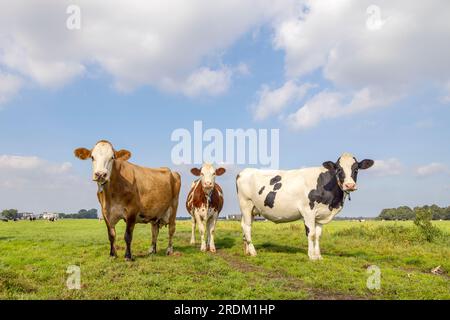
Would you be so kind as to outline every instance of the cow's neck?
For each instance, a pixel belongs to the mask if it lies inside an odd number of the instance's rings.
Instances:
[[[198,182],[197,188],[199,188],[201,189],[201,193],[203,196],[205,200],[204,203],[205,207],[208,209],[211,203],[211,199],[213,191],[213,189],[210,190],[212,191],[207,192],[203,187],[202,182],[201,184],[201,179],[198,179],[197,184]]]
[[[98,183],[97,182],[98,190],[97,192],[100,194],[102,193],[104,194],[111,190],[111,186],[115,184],[120,177],[120,171],[121,163],[117,161],[114,161],[113,165],[112,165],[110,177],[108,181],[104,184],[102,185]]]
[[[334,197],[333,202],[333,203],[342,205],[340,206],[342,207],[343,206],[346,196],[346,194],[344,193],[339,185],[336,175],[335,177],[331,180],[332,184],[331,187],[331,191]]]
[[[313,210],[315,202],[327,205],[330,211],[337,209],[342,209],[344,203],[345,197],[344,193],[338,184],[337,177],[329,171],[321,173],[318,177],[317,182],[316,189],[311,190],[308,196],[310,202],[310,206]]]

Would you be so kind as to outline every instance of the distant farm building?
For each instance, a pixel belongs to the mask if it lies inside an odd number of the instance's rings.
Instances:
[[[31,220],[36,219],[36,215],[35,217],[34,213],[28,212],[22,212],[24,213],[19,213],[19,218],[23,220]]]
[[[58,220],[59,218],[59,214],[55,213],[44,212],[41,216],[41,218],[46,220],[53,221]]]

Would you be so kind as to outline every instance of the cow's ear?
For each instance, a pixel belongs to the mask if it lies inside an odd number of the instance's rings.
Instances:
[[[358,164],[358,168],[361,169],[367,169],[373,166],[374,165],[374,161],[370,159],[365,159],[361,161]]]
[[[330,161],[327,161],[325,162],[321,165],[324,165],[322,166],[331,171],[335,170],[336,166],[334,162]]]
[[[189,171],[195,176],[200,176],[201,174],[201,170],[197,168],[193,168]]]
[[[131,157],[131,152],[127,151],[129,150],[122,150],[124,149],[117,151],[116,150],[114,154],[115,158],[115,159],[125,161],[129,160]]]
[[[218,168],[217,168],[215,172],[216,176],[220,176],[224,174],[226,171],[226,169],[222,167]]]
[[[78,148],[74,150],[74,156],[82,160],[85,160],[91,157],[91,151],[85,148]]]

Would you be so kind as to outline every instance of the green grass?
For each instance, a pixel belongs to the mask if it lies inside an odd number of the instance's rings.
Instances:
[[[440,265],[446,272],[450,271],[450,222],[434,222],[442,231],[442,237],[431,243],[422,240],[411,222],[360,222],[337,221],[325,226],[321,243],[323,261],[309,261],[307,257],[307,243],[302,222],[278,225],[268,222],[254,223],[253,238],[259,256],[253,258],[244,256],[240,223],[219,221],[216,233],[217,254],[203,253],[189,244],[190,234],[190,221],[178,221],[175,239],[175,256],[164,256],[167,240],[167,229],[163,228],[160,233],[157,255],[151,256],[147,254],[150,244],[151,234],[150,225],[137,225],[134,233],[133,250],[135,261],[127,263],[123,258],[125,245],[123,239],[124,223],[119,223],[117,230],[118,234],[119,258],[110,259],[105,223],[94,220],[64,220],[53,223],[44,221],[31,222],[27,221],[0,223],[0,299],[362,299],[450,299],[450,274],[432,275],[429,270]],[[70,290],[66,289],[67,269],[71,265],[81,266],[81,290]],[[381,270],[381,290],[369,290],[366,286],[368,274],[366,270],[369,265],[377,265]]]

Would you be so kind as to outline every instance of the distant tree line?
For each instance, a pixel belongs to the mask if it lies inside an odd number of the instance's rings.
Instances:
[[[18,210],[16,209],[4,209],[0,214],[0,216],[9,220],[13,220],[18,218]]]
[[[434,204],[430,206],[426,205],[421,207],[416,207],[413,209],[407,206],[403,206],[396,208],[383,209],[377,219],[382,220],[415,220],[417,212],[423,210],[431,212],[432,220],[450,220],[450,206],[442,208]]]
[[[89,210],[83,209],[79,210],[78,213],[68,214],[63,213],[59,213],[59,217],[63,219],[97,219],[98,217],[98,213],[97,209],[93,209],[95,208]]]
[[[84,209],[79,210],[78,213],[69,214],[63,213],[58,213],[59,217],[59,218],[66,219],[97,219],[98,217],[97,213],[98,213],[97,209],[92,209],[88,210]],[[11,220],[18,219],[22,218],[22,214],[17,211],[19,210],[15,209],[6,209],[0,212],[0,218]]]

